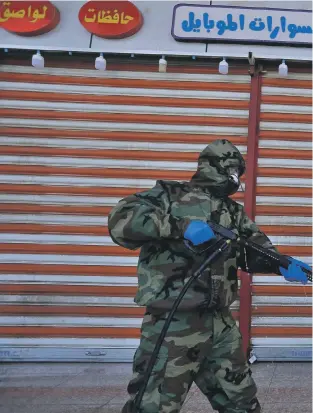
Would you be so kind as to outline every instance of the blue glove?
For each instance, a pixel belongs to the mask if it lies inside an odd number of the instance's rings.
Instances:
[[[184,238],[190,241],[195,246],[203,243],[215,238],[215,235],[213,231],[210,226],[206,223],[202,221],[198,220],[193,220],[195,221],[191,221],[186,230],[184,234]]]
[[[307,276],[303,270],[300,268],[303,267],[311,271],[311,270],[310,266],[304,263],[293,258],[290,258],[290,263],[288,267],[288,269],[286,269],[282,267],[279,268],[281,273],[285,278],[287,281],[291,282],[293,281],[302,282],[302,284],[307,284],[308,280]]]

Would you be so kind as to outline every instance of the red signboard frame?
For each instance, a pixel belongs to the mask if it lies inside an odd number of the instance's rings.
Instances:
[[[132,36],[140,30],[143,24],[143,17],[139,9],[134,4],[129,1],[90,1],[82,6],[79,12],[79,19],[84,28],[91,33],[103,38],[112,39],[120,39]]]
[[[60,20],[60,11],[49,1],[2,1],[0,4],[0,27],[11,33],[22,36],[36,36],[47,33],[55,28],[58,24]]]

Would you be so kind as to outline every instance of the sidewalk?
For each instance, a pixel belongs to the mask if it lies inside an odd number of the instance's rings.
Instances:
[[[0,364],[0,413],[120,413],[122,406],[127,399],[126,387],[131,374],[131,364],[98,364],[94,363],[50,364],[35,363],[37,364]],[[252,366],[253,373],[259,389],[259,398],[263,408],[263,413],[312,413],[312,363],[260,363]],[[212,413],[209,403],[196,388],[192,387],[181,413]]]

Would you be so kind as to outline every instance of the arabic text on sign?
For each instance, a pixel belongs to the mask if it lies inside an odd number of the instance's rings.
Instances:
[[[226,19],[216,21],[210,18],[209,13],[203,13],[201,18],[196,18],[195,13],[190,11],[187,20],[182,21],[181,26],[184,32],[200,32],[203,27],[209,34],[215,27],[217,30],[217,35],[222,36],[226,31],[235,32],[239,30],[244,31],[248,26],[248,29],[254,32],[261,32],[265,30],[269,31],[269,38],[275,40],[280,32],[284,33],[288,31],[290,39],[294,39],[298,33],[307,34],[311,34],[313,33],[311,25],[303,26],[292,23],[287,24],[288,22],[286,16],[281,16],[279,20],[280,20],[278,25],[273,25],[273,16],[267,16],[265,23],[261,17],[256,17],[252,20],[246,23],[246,17],[244,14],[240,14],[238,20],[236,21],[231,13],[227,14]]]
[[[11,10],[10,8],[11,2],[3,2],[3,6],[8,6],[8,7],[4,9],[2,16],[0,16],[0,23],[8,21],[10,19],[23,19],[26,15],[29,19],[33,19],[29,22],[34,23],[38,21],[38,20],[45,19],[48,8],[47,6],[43,6],[42,8],[42,12],[41,13],[39,9],[33,9],[31,5],[27,8],[18,10]]]
[[[133,17],[126,15],[126,17],[124,11],[120,14],[118,10],[114,10],[113,15],[111,15],[111,11],[105,11],[103,10],[96,13],[96,9],[88,9],[88,13],[92,13],[92,16],[88,15],[90,16],[85,15],[84,20],[85,22],[90,23],[111,24],[127,24],[134,19]]]

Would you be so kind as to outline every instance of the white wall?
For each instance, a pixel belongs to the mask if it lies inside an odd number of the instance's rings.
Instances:
[[[289,9],[293,9],[312,10],[312,1],[274,1],[268,0],[252,1],[248,0],[240,1],[233,1],[213,0],[211,5],[225,5],[247,7],[265,7],[274,8]]]
[[[206,45],[202,43],[188,43],[175,41],[171,35],[172,12],[174,5],[181,2],[175,1],[159,1],[152,0],[138,1],[133,2],[140,9],[144,17],[144,24],[141,30],[133,36],[125,39],[103,39],[93,35],[90,48],[91,35],[80,24],[78,18],[78,11],[85,1],[54,1],[61,14],[61,20],[57,28],[49,33],[34,38],[17,36],[0,28],[0,48],[17,48],[51,50],[88,51],[110,53],[136,53],[166,55],[198,55],[216,57],[222,56],[235,57],[246,57],[249,51],[253,52],[256,57],[298,60],[312,60],[312,49],[301,47],[271,46],[209,43],[206,52]],[[213,0],[212,5],[228,5],[239,6],[293,8],[312,9],[312,3],[308,1],[287,1],[283,2],[261,1],[231,1]],[[195,1],[194,3],[209,5],[210,1]],[[189,4],[191,0],[186,0]]]
[[[213,55],[217,53],[222,53],[229,57],[236,56],[247,55],[249,51],[252,51],[255,57],[274,59],[307,60],[312,60],[312,49],[309,48],[297,47],[250,45],[236,45],[210,44],[207,51],[208,55]],[[312,1],[273,1],[269,0],[253,1],[248,0],[242,1],[233,1],[213,0],[211,5],[222,5],[248,7],[255,7],[259,8],[266,7],[272,8],[312,10]]]
[[[52,3],[60,10],[60,22],[56,28],[48,33],[39,36],[31,37],[25,37],[16,35],[8,32],[1,28],[0,29],[0,48],[6,47],[17,48],[25,48],[46,50],[45,49],[67,50],[88,49],[90,41],[90,35],[79,22],[78,17],[79,8],[86,2],[82,1],[53,1]]]
[[[119,51],[125,50],[131,53],[140,53],[148,50],[152,53],[171,54],[204,54],[206,48],[204,43],[186,43],[178,42],[171,36],[171,32],[173,8],[179,2],[175,1],[133,1],[144,16],[144,24],[141,30],[135,35],[121,41],[101,39],[94,36],[92,43],[92,49],[99,51],[116,52],[118,47]],[[196,4],[207,4],[207,1],[201,1]]]

